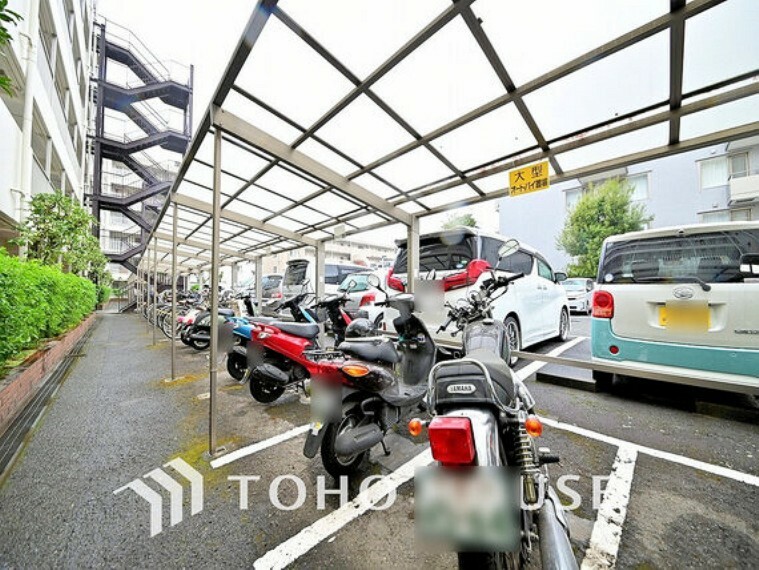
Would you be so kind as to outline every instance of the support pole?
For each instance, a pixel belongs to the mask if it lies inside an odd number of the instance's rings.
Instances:
[[[258,315],[262,314],[263,304],[263,297],[262,299],[263,291],[262,281],[263,279],[263,259],[260,255],[255,262],[255,291]]]
[[[150,329],[149,309],[150,297],[150,261],[151,251],[149,243],[146,250],[146,255],[144,271],[145,285],[145,309],[146,331],[147,333]]]
[[[418,276],[419,266],[419,217],[413,217],[411,224],[407,226],[407,280],[406,291],[414,294],[415,282]]]
[[[157,240],[155,241],[153,252],[153,302],[152,309],[153,321],[152,340],[152,344],[155,345],[157,341],[156,335],[157,331],[157,307],[158,291],[157,270],[158,266],[157,253]]]
[[[325,290],[325,243],[320,241],[315,248],[315,279],[316,283],[312,285],[316,296],[319,300],[324,296]]]
[[[173,382],[176,378],[176,342],[175,335],[177,319],[177,309],[176,305],[177,297],[177,254],[178,208],[175,202],[173,206],[172,233],[172,267],[171,271],[172,285],[172,298],[171,325],[172,332],[171,339],[171,379]]]
[[[210,388],[209,417],[209,453],[212,458],[217,452],[217,436],[216,432],[217,414],[218,337],[219,279],[220,251],[219,253],[220,241],[221,198],[220,190],[221,186],[221,148],[222,144],[221,131],[216,129],[214,135],[214,167],[213,190],[212,238],[211,249],[211,291],[210,324],[210,348],[209,371]]]

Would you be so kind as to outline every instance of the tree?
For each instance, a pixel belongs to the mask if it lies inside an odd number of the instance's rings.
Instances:
[[[471,213],[461,213],[459,214],[451,213],[443,224],[443,229],[450,229],[463,226],[468,227],[477,227],[477,223],[476,220]]]
[[[87,277],[102,285],[107,285],[111,277],[105,270],[107,259],[100,250],[99,241],[91,234],[91,229],[96,220],[75,200],[58,191],[53,193],[38,194],[31,199],[30,212],[20,232],[19,238],[13,240],[15,244],[27,247],[27,257],[39,260],[42,264],[58,266],[65,271]]]
[[[0,48],[9,44],[13,38],[9,31],[8,26],[12,25],[16,25],[23,19],[21,15],[7,8],[8,0],[0,0]],[[9,77],[0,74],[0,88],[10,96],[14,95],[11,85],[11,81]],[[1,51],[0,57],[6,57]]]
[[[567,267],[569,276],[584,277],[593,276],[597,273],[602,244],[607,237],[617,234],[640,230],[654,218],[647,215],[643,205],[631,203],[633,189],[627,180],[611,179],[596,187],[592,187],[579,201],[570,213],[563,229],[556,241],[557,247],[572,256],[575,261]]]

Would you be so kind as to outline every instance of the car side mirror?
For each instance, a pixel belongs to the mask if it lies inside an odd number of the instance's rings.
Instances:
[[[558,283],[562,282],[567,280],[568,277],[566,273],[562,272],[556,272],[554,273],[555,281]]]
[[[745,278],[759,278],[759,253],[748,253],[742,255],[740,259],[740,273]]]
[[[593,291],[594,287],[593,283],[591,282],[589,282],[586,286],[586,290],[589,292]]]
[[[520,244],[517,240],[512,238],[503,243],[498,251],[499,260],[510,256],[514,254],[519,250]]]

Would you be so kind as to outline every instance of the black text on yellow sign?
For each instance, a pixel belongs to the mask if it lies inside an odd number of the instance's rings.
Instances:
[[[548,160],[538,163],[509,172],[509,196],[517,196],[550,188],[550,178]]]

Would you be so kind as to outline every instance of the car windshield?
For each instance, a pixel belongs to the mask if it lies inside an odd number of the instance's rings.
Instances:
[[[740,256],[747,253],[759,253],[759,230],[736,230],[696,234],[689,236],[674,236],[639,239],[607,243],[599,268],[599,281],[609,283],[658,283],[670,281],[675,282],[685,280],[702,281],[706,283],[743,282],[739,267]]]
[[[568,279],[561,283],[565,289],[569,291],[582,291],[586,290],[587,279]]]
[[[338,289],[341,291],[346,291],[348,288],[351,281],[355,281],[355,285],[350,291],[364,291],[369,288],[368,279],[368,274],[352,274],[345,277]]]

